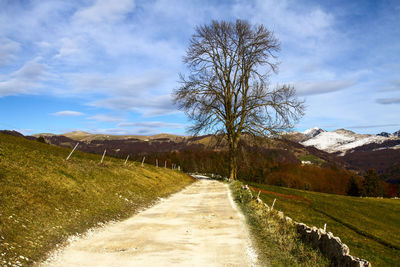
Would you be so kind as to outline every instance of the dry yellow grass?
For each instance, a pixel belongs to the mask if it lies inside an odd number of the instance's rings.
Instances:
[[[0,134],[0,266],[15,266],[30,265],[44,258],[46,254],[58,244],[63,243],[70,235],[83,232],[90,228],[107,221],[125,218],[133,214],[139,210],[154,203],[159,197],[164,197],[181,189],[192,182],[192,178],[182,173],[149,165],[142,167],[140,163],[130,162],[125,167],[122,160],[105,157],[104,164],[99,164],[101,156],[76,151],[68,162],[65,159],[71,150],[28,140],[23,138]]]

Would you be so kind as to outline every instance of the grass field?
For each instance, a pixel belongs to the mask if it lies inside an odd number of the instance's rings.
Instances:
[[[260,194],[261,199],[270,205],[276,197],[275,208],[282,211],[287,215],[297,221],[321,228],[327,223],[327,230],[340,237],[343,242],[349,246],[350,250],[350,254],[367,260],[371,262],[373,266],[399,266],[400,260],[400,200],[394,199],[361,198],[305,191],[273,186],[262,184],[250,183],[252,187],[270,191],[265,193]]]
[[[302,266],[304,267],[329,266],[329,260],[325,257],[317,250],[312,249],[310,245],[302,242],[297,232],[293,223],[289,223],[278,216],[277,212],[267,212],[264,206],[251,197],[247,190],[243,190],[241,182],[235,182],[230,184],[230,188],[234,198],[238,204],[246,218],[247,222],[253,242],[257,251],[259,266]]]
[[[299,160],[303,161],[307,161],[311,162],[311,163],[319,166],[322,165],[325,161],[313,155],[301,155],[303,156],[298,156]]]
[[[8,135],[0,134],[0,266],[27,266],[43,259],[47,253],[66,240],[71,235],[84,232],[90,228],[111,220],[119,220],[127,217],[155,202],[160,197],[164,197],[181,189],[194,181],[188,175],[170,170],[148,165],[141,167],[141,163],[129,162],[126,167],[121,160],[106,157],[103,164],[99,164],[101,155],[88,154],[77,151],[73,154],[69,161],[64,160],[71,150],[53,146]]]

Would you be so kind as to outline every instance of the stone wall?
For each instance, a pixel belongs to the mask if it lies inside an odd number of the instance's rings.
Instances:
[[[295,225],[302,239],[303,240],[311,244],[313,248],[318,249],[325,255],[329,258],[334,265],[341,266],[351,267],[355,266],[365,267],[369,267],[372,265],[367,261],[350,255],[350,251],[347,245],[342,243],[339,237],[335,237],[331,232],[327,232],[322,229],[319,229],[315,227],[310,227],[303,223],[299,223],[295,222]]]

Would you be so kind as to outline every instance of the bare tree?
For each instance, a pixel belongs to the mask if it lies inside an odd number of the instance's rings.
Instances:
[[[271,32],[262,25],[252,26],[246,21],[237,19],[236,23],[223,21],[214,21],[209,25],[203,25],[196,28],[195,33],[192,37],[184,60],[189,70],[189,76],[180,75],[181,86],[174,91],[174,99],[179,108],[184,111],[194,123],[189,130],[195,135],[204,132],[212,132],[216,134],[225,136],[229,145],[229,153],[230,179],[236,179],[237,173],[237,155],[239,139],[243,133],[259,136],[263,136],[293,127],[295,122],[304,114],[304,103],[296,98],[295,89],[291,86],[285,85],[272,88],[269,84],[269,74],[277,72],[276,54],[280,49],[280,44]]]

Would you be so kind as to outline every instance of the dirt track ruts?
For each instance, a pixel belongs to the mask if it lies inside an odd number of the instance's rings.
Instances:
[[[201,179],[180,192],[175,194],[152,207],[124,221],[111,224],[73,242],[69,245],[53,254],[42,266],[251,266],[255,265],[255,255],[251,247],[243,216],[237,209],[230,195],[227,185],[213,180]]]

